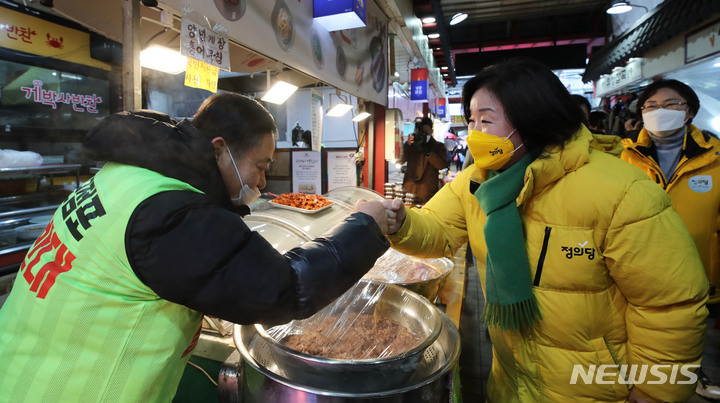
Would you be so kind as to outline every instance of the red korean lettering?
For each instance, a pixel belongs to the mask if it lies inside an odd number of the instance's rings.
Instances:
[[[51,234],[54,234],[54,223],[51,221],[36,241],[27,256],[29,256],[35,253],[34,259],[28,263],[27,259],[24,260],[18,272],[23,272],[24,270],[23,276],[28,283],[28,284],[32,284],[34,280],[34,275],[31,273],[29,268],[25,270],[27,266],[32,267],[37,264],[43,254],[54,248],[51,243],[52,238]]]
[[[60,244],[56,252],[55,258],[54,260],[43,265],[36,275],[33,283],[30,289],[31,292],[37,292],[37,297],[41,299],[45,298],[50,289],[55,283],[57,276],[72,269],[72,263],[76,257],[68,249],[66,245]],[[58,238],[53,231],[53,241]]]

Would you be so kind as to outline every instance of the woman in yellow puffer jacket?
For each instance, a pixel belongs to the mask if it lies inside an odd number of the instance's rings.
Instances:
[[[398,200],[386,201],[393,248],[422,257],[452,256],[467,240],[476,255],[486,301],[483,316],[489,327],[493,348],[493,364],[488,387],[489,402],[558,402],[599,401],[612,402],[681,401],[693,395],[697,367],[703,352],[708,285],[700,259],[692,240],[666,194],[641,171],[615,157],[592,148],[593,136],[581,123],[581,113],[558,78],[544,66],[525,60],[512,60],[483,70],[463,87],[463,101],[469,128],[468,145],[476,162],[438,192],[422,209],[405,209]]]
[[[620,157],[638,167],[663,188],[671,198],[673,206],[686,225],[700,254],[710,286],[709,297],[710,318],[717,320],[720,309],[720,241],[718,233],[720,228],[720,141],[691,124],[700,107],[699,99],[691,87],[677,80],[660,80],[648,85],[638,99],[644,123],[642,130],[633,138],[622,139],[626,148]],[[709,398],[720,399],[720,385],[701,375],[697,393]]]

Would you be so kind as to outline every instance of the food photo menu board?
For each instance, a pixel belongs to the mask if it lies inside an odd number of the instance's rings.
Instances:
[[[388,64],[387,56],[388,18],[373,1],[366,1],[366,27],[330,32],[313,19],[313,2],[293,0],[231,0],[193,1],[192,11],[203,16],[220,25],[216,30],[226,32],[229,38],[262,55],[271,58],[358,97],[386,106],[388,102],[387,95],[387,84]],[[165,5],[178,13],[189,7],[186,0],[163,0]],[[230,66],[233,71],[251,71],[250,63],[260,63],[253,59],[247,61],[248,66]]]
[[[296,193],[321,194],[322,190],[321,177],[322,160],[320,151],[293,151],[292,156],[292,192]]]

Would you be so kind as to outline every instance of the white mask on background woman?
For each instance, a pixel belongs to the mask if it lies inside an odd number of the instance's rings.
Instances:
[[[659,109],[643,113],[644,126],[647,131],[658,137],[666,137],[671,135],[676,132],[684,126],[686,121],[686,111],[682,110],[675,110],[660,108]]]
[[[244,184],[234,159],[230,151],[228,146],[226,145],[227,150],[234,168],[242,186],[241,190],[237,198],[232,198],[231,196],[231,201],[234,206],[239,206],[244,205],[248,206],[254,201],[261,196],[261,192],[257,189],[251,189],[248,185]]]

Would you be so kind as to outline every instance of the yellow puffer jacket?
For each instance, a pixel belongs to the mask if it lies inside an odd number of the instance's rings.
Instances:
[[[517,200],[523,224],[534,294],[539,304],[542,320],[529,329],[503,332],[496,328],[489,329],[493,346],[493,365],[487,393],[491,402],[569,402],[592,401],[625,402],[631,388],[652,401],[681,401],[693,395],[695,384],[678,384],[674,381],[694,381],[694,370],[685,369],[690,375],[670,377],[672,367],[646,368],[645,378],[630,385],[618,382],[618,364],[699,364],[703,352],[708,285],[699,257],[690,237],[666,194],[640,171],[613,156],[590,148],[591,134],[583,128],[563,149],[550,149],[527,168],[524,187]],[[487,172],[471,166],[439,191],[422,209],[408,209],[406,219],[399,231],[389,237],[394,247],[403,252],[425,257],[450,256],[468,240],[477,257],[481,281],[484,289],[486,249],[483,230],[486,218],[470,188],[486,180]],[[662,370],[673,383],[649,384],[661,380]],[[587,376],[591,369],[602,376]],[[573,385],[573,368],[577,365],[577,371]]]
[[[649,156],[654,154],[651,148],[651,140],[645,129],[640,132],[636,141],[632,139],[623,139],[623,143],[626,148],[620,158],[640,168],[665,189],[672,201],[673,206],[686,225],[698,249],[710,284],[709,303],[720,303],[720,239],[718,235],[720,228],[720,141],[716,138],[702,133],[697,127],[690,125],[681,159],[671,178],[666,179],[655,158]]]

